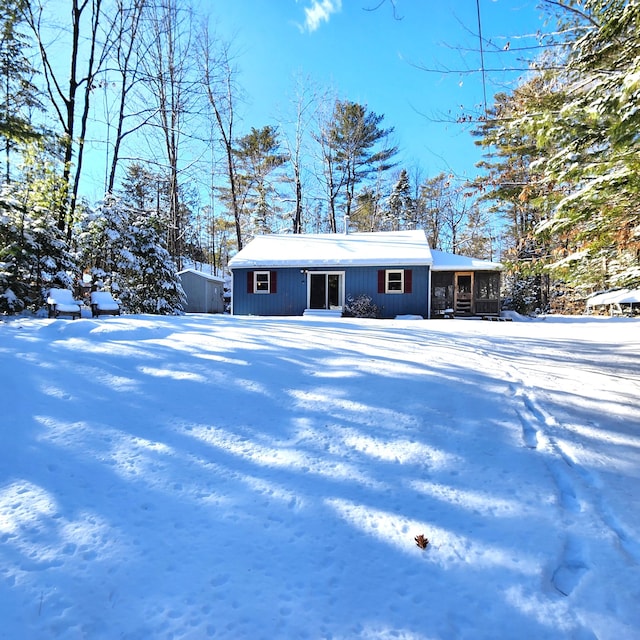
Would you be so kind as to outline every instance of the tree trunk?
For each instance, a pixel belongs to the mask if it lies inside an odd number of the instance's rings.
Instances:
[[[198,45],[198,58],[201,64],[201,73],[208,101],[214,115],[224,152],[226,176],[229,184],[230,204],[234,220],[238,252],[242,249],[243,243],[241,221],[241,208],[238,191],[238,181],[233,154],[234,135],[234,109],[235,103],[234,76],[235,72],[231,65],[228,45],[221,44],[219,52],[219,60],[212,57],[214,49],[210,39],[208,27],[204,26],[200,33]]]
[[[53,66],[46,43],[51,38],[46,27],[42,27],[43,3],[38,4],[34,13],[31,3],[26,4],[25,19],[36,39],[42,61],[48,96],[62,128],[63,160],[63,185],[64,192],[57,222],[58,228],[70,237],[81,179],[84,145],[94,79],[104,59],[102,54],[96,64],[97,37],[101,14],[101,0],[92,0],[91,5],[88,0],[72,0],[71,19],[70,63],[67,90],[63,89],[64,83]],[[80,118],[80,136],[76,141],[76,111],[78,91],[84,85],[83,108]],[[84,60],[80,44],[86,42],[89,48],[84,75],[79,78],[79,63]],[[90,6],[90,33],[85,33],[81,27],[81,21],[88,6]],[[72,165],[76,154],[76,167]]]

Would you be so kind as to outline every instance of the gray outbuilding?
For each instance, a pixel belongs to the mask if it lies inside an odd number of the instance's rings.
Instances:
[[[183,289],[185,293],[187,300],[185,311],[189,313],[224,313],[224,307],[223,296],[224,278],[192,269],[187,269],[179,272]]]

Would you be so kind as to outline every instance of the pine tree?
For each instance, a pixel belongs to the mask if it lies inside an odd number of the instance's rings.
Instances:
[[[357,195],[356,200],[356,205],[349,219],[350,226],[361,232],[370,232],[383,230],[384,224],[384,209],[383,204],[384,198],[378,185],[375,188],[366,185]]]
[[[77,281],[78,268],[65,236],[56,225],[61,189],[59,168],[54,159],[41,147],[35,147],[24,152],[24,161],[19,180],[4,185],[0,201],[0,308],[2,312],[13,313],[25,310],[36,311],[43,306],[47,290],[52,287],[74,288]]]
[[[0,138],[2,138],[5,157],[5,165],[4,178],[7,183],[11,178],[11,152],[20,144],[24,144],[39,138],[40,134],[30,121],[33,109],[42,109],[37,89],[32,80],[36,72],[27,55],[29,43],[27,38],[20,29],[26,0],[0,0]]]
[[[511,216],[512,244],[510,257],[512,270],[536,283],[550,273],[583,293],[615,285],[636,286],[640,281],[640,200],[640,140],[637,134],[640,118],[637,106],[640,96],[640,4],[624,0],[584,0],[576,3],[548,2],[559,11],[560,33],[573,34],[551,61],[542,60],[538,67],[548,69],[526,79],[513,93],[496,96],[496,107],[479,127],[480,143],[496,150],[484,165],[490,177],[478,186],[494,204],[494,210]]]
[[[344,212],[347,218],[351,215],[355,202],[356,188],[372,176],[382,174],[394,166],[393,159],[397,152],[397,148],[389,145],[387,141],[389,135],[393,132],[393,128],[384,129],[380,127],[384,116],[368,111],[366,107],[357,103],[337,100],[335,104],[331,126],[327,132],[327,143],[332,151],[331,157],[340,176],[335,181],[344,197]]]
[[[135,209],[124,200],[108,194],[98,208],[84,218],[79,238],[83,267],[90,269],[95,286],[102,290],[108,290],[121,300],[124,311],[131,313],[146,313],[166,315],[179,314],[184,310],[185,298],[175,264],[170,255],[162,238],[163,225],[155,212]]]
[[[273,232],[278,216],[279,208],[275,202],[277,195],[277,190],[272,177],[273,173],[287,161],[286,155],[280,152],[277,130],[270,126],[266,126],[261,129],[252,128],[250,133],[240,139],[233,152],[237,162],[237,177],[243,202],[243,210],[250,212],[250,219],[245,237]]]
[[[538,145],[536,128],[532,126],[531,113],[549,112],[555,109],[560,100],[555,75],[542,75],[531,78],[515,89],[512,94],[500,93],[495,96],[495,103],[488,116],[474,133],[480,138],[476,143],[486,149],[485,158],[479,165],[486,173],[471,185],[480,195],[480,202],[488,205],[488,212],[498,224],[503,225],[503,238],[505,242],[501,258],[507,268],[508,276],[505,280],[506,298],[512,301],[513,308],[523,314],[548,307],[549,276],[546,267],[554,259],[548,235],[538,233],[540,223],[549,214],[558,198],[556,184],[545,180],[539,166],[545,155]]]
[[[408,174],[406,170],[402,169],[395,185],[389,197],[388,220],[392,231],[407,228],[414,217],[415,204],[411,194],[412,192]]]
[[[86,211],[79,224],[76,235],[78,245],[79,261],[85,271],[91,274],[93,286],[98,290],[103,290],[118,294],[127,285],[123,273],[136,270],[136,262],[126,236],[131,216],[130,210],[116,196],[109,195],[93,210]]]
[[[84,217],[78,235],[82,267],[90,270],[95,286],[118,296],[126,313],[148,313],[168,315],[182,312],[185,304],[185,296],[181,286],[177,267],[167,248],[167,191],[161,178],[137,162],[128,167],[119,196],[107,194],[98,207]]]
[[[21,229],[20,222],[25,216],[24,208],[12,197],[9,186],[5,185],[0,195],[0,314],[11,314],[18,313],[24,310],[28,303],[30,296],[29,288],[23,276],[29,271]]]
[[[566,242],[566,254],[556,268],[559,273],[588,289],[623,284],[634,286],[640,285],[640,143],[638,135],[640,120],[640,3],[623,0],[585,0],[572,10],[572,15],[581,15],[581,31],[569,50],[566,68],[561,74],[562,86],[560,109],[534,117],[539,147],[545,149],[547,158],[543,165],[546,180],[562,184],[563,194],[545,229]]]
[[[182,313],[186,304],[186,299],[175,263],[161,239],[158,221],[143,212],[135,212],[128,233],[136,262],[135,271],[127,270],[125,274],[128,280],[125,284],[126,288],[121,292],[121,299],[132,312],[165,315],[177,315]]]
[[[416,203],[416,218],[418,225],[425,230],[430,247],[437,250],[443,249],[444,239],[444,211],[448,204],[448,189],[450,185],[450,179],[445,173],[441,173],[434,177],[425,179],[420,186],[418,199]]]

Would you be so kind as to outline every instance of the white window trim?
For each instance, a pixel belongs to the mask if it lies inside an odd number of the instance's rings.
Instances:
[[[385,293],[390,294],[403,294],[405,289],[405,271],[401,269],[394,269],[390,270],[385,270]],[[390,283],[389,276],[392,274],[401,273],[400,285],[400,289],[390,289]]]
[[[254,271],[253,277],[254,283],[253,290],[255,294],[271,294],[271,275],[270,271]],[[265,275],[266,273],[267,278],[266,283],[267,281],[267,289],[258,289],[258,275]]]
[[[331,304],[331,310],[339,310],[344,309],[345,303],[345,271],[309,271],[306,271],[307,279],[307,307],[310,307],[311,301],[311,275],[322,275],[326,276],[331,275],[335,275],[339,276],[339,304],[337,307]]]

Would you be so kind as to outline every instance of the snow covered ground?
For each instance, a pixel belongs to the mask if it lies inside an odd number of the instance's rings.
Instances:
[[[261,318],[195,315],[180,317],[131,316],[78,320],[23,318],[0,322],[1,401],[0,480],[0,639],[389,638],[412,639],[499,638],[640,639],[640,321],[621,318],[560,318],[515,322]],[[431,541],[423,551],[413,539],[421,533]]]

